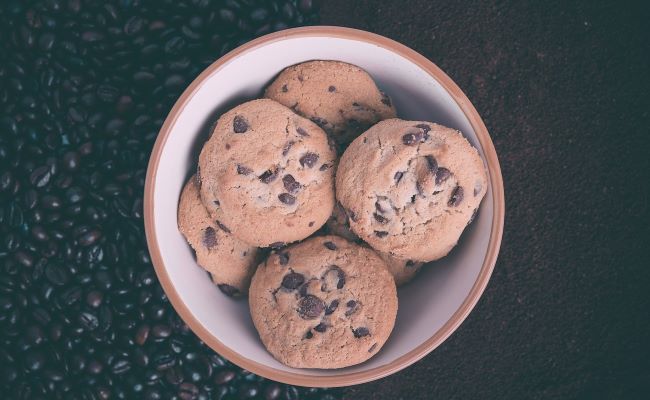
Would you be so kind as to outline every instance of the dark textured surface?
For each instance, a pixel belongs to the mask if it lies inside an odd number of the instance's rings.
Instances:
[[[431,354],[405,370],[380,381],[347,389],[346,398],[537,399],[562,398],[601,399],[641,399],[650,394],[650,273],[648,216],[650,70],[647,22],[650,16],[647,5],[633,4],[554,1],[539,2],[447,1],[333,1],[322,4],[321,23],[361,28],[398,40],[430,58],[454,79],[474,103],[490,131],[500,158],[506,193],[506,225],[502,248],[492,280],[478,306],[455,334]]]

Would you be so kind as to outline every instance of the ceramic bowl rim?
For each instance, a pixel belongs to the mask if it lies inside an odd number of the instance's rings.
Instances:
[[[266,35],[251,41],[233,50],[214,62],[197,77],[181,95],[166,118],[153,148],[147,169],[144,193],[144,219],[147,242],[152,262],[159,280],[172,305],[192,331],[212,349],[238,366],[266,378],[289,384],[303,386],[336,387],[360,384],[385,377],[403,369],[421,359],[445,341],[460,325],[470,313],[486,288],[494,268],[502,239],[505,209],[504,190],[500,167],[494,146],[485,125],[475,108],[457,85],[435,64],[417,52],[395,41],[379,35],[356,29],[331,26],[313,26],[289,29]],[[418,66],[439,82],[458,105],[473,128],[482,148],[491,184],[493,201],[493,216],[488,247],[478,276],[467,296],[449,320],[429,338],[412,350],[389,363],[368,370],[349,372],[343,369],[340,374],[325,376],[305,375],[300,370],[282,371],[244,357],[226,346],[213,335],[195,318],[181,298],[167,272],[161,254],[155,228],[154,211],[154,197],[156,177],[163,148],[177,119],[194,94],[209,77],[231,61],[242,55],[274,42],[304,37],[329,37],[356,40],[379,46],[403,57]]]

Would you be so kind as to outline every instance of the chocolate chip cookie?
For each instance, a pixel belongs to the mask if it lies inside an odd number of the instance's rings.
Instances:
[[[247,293],[250,280],[259,261],[258,253],[259,249],[235,238],[221,222],[212,220],[200,199],[196,176],[193,176],[186,184],[181,194],[178,211],[178,226],[180,231],[195,251],[198,264],[211,274],[213,280],[222,292],[230,296],[234,296]]]
[[[312,237],[301,243],[279,250],[260,265],[252,280],[249,296],[250,309],[253,321],[264,345],[275,358],[290,367],[331,369],[355,365],[368,359],[379,351],[393,329],[397,310],[397,298],[395,284],[382,259],[373,251],[336,236]]]
[[[378,251],[388,253],[398,258],[426,262],[442,258],[455,246],[462,232],[471,221],[487,189],[487,177],[483,161],[475,148],[458,131],[430,122],[392,119],[377,123],[354,141],[341,157],[336,178],[337,198],[346,211],[352,231]]]
[[[381,258],[383,259],[394,279],[397,286],[400,286],[410,281],[419,271],[424,264],[423,262],[402,259],[394,257],[387,253],[378,253]]]
[[[234,108],[219,118],[212,135],[205,145],[199,157],[200,188],[202,201],[213,217],[219,220],[233,235],[246,242],[259,247],[275,247],[306,238],[321,227],[331,214],[334,203],[333,177],[336,152],[329,144],[326,133],[314,123],[294,113],[283,105],[268,99],[249,101]]]
[[[333,137],[338,144],[343,148],[356,137],[378,121],[396,117],[396,111],[389,97],[379,89],[369,74],[357,66],[337,61],[310,61],[285,68],[265,91],[265,97],[275,100],[291,108],[301,115],[314,121]]]

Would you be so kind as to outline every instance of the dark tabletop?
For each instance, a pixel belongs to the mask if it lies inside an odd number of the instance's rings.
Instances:
[[[634,399],[647,397],[650,390],[650,273],[648,216],[650,71],[647,21],[650,16],[647,4],[561,1],[496,2],[492,1],[354,1],[336,0],[323,3],[320,22],[364,29],[396,40],[418,51],[442,68],[465,92],[483,118],[495,144],[505,184],[506,206],[505,229],[499,258],[487,290],[470,316],[445,343],[413,366],[380,381],[346,389],[345,398],[529,399],[534,398]]]

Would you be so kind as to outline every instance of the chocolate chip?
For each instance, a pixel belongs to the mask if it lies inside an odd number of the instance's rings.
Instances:
[[[373,215],[376,221],[382,224],[386,224],[389,220],[381,215],[377,213],[374,213]]]
[[[436,171],[435,178],[435,185],[439,185],[444,182],[451,176],[451,172],[447,169],[443,167],[441,167]]]
[[[321,286],[321,291],[325,292],[329,292],[333,290],[343,288],[346,282],[345,278],[345,274],[343,270],[335,265],[331,265],[321,278],[322,283]]]
[[[306,130],[301,127],[298,127],[297,126],[296,131],[299,135],[304,137],[308,137],[310,136],[306,131]]]
[[[360,104],[356,102],[354,102],[353,101],[352,106],[356,107],[360,107]]]
[[[301,185],[295,179],[291,174],[287,174],[289,175],[286,175],[282,178],[284,186],[287,191],[291,193],[295,193],[296,192],[300,189]]]
[[[328,164],[323,164],[319,169],[319,171],[324,171],[330,168],[330,165]]]
[[[280,193],[282,194],[278,195],[278,199],[283,203],[289,205],[293,205],[295,202],[296,198],[290,194],[288,193]]]
[[[301,297],[304,297],[308,295],[309,287],[309,280],[299,287],[298,291]]]
[[[282,155],[284,156],[288,155],[289,152],[291,147],[293,146],[294,142],[295,141],[290,141],[286,143],[283,148]]]
[[[431,173],[435,176],[437,172],[438,168],[438,164],[436,159],[432,155],[428,155],[426,156],[425,156],[427,163],[428,168]]]
[[[235,133],[244,133],[248,130],[249,124],[248,126],[248,121],[242,116],[238,115],[234,117],[233,124],[233,129]]]
[[[460,186],[456,186],[451,195],[448,202],[448,206],[453,207],[459,206],[463,199],[464,191],[462,187]]]
[[[219,200],[214,200],[213,202],[215,206],[219,207],[220,205],[220,204]]]
[[[261,181],[266,184],[268,184],[273,181],[277,178],[277,169],[272,169],[274,170],[269,169],[259,176],[260,181]]]
[[[431,129],[430,125],[426,124],[419,124],[415,126],[415,127],[423,130],[426,135]]]
[[[355,338],[359,338],[364,337],[370,335],[368,328],[364,327],[360,327],[352,330]]]
[[[295,272],[290,272],[284,276],[282,281],[281,286],[287,289],[294,290],[300,287],[304,283],[305,279],[303,275]]]
[[[227,284],[217,284],[218,288],[225,294],[231,297],[233,297],[239,295],[240,293],[239,289]]]
[[[203,242],[204,246],[208,249],[210,249],[217,245],[217,241],[215,229],[211,227],[207,227],[204,232],[203,238]]]
[[[309,339],[313,338],[313,333],[310,331],[308,331],[305,335],[305,339]]]
[[[399,171],[397,171],[394,176],[395,183],[398,184],[402,178],[403,176],[403,172]]]
[[[283,253],[278,253],[278,257],[280,265],[286,265],[289,263],[289,259],[290,257],[288,252],[281,252]]]
[[[403,144],[411,146],[416,144],[422,140],[423,134],[420,132],[416,133],[408,133],[402,136],[402,140]]]
[[[411,260],[407,260],[405,264],[405,267],[410,268],[410,267],[414,267],[415,266],[415,262]]]
[[[357,302],[353,300],[349,300],[346,304],[347,308],[348,308],[345,312],[345,316],[349,316],[355,313],[358,309],[358,304]]]
[[[328,90],[329,92],[333,92],[336,91],[336,87],[334,86],[329,86]]]
[[[387,236],[388,234],[388,232],[386,231],[374,231],[375,235],[380,238],[383,238]]]
[[[475,185],[473,193],[475,198],[482,190],[482,186],[481,182],[476,182]]]
[[[381,91],[380,92],[382,96],[381,102],[389,107],[393,106],[390,98],[385,92]]]
[[[219,228],[225,232],[230,234],[231,232],[229,228],[228,228],[218,220],[216,220],[216,223]]]
[[[231,148],[230,144],[226,143],[225,146],[226,150],[229,150]]]
[[[269,247],[272,249],[276,249],[274,250],[280,249],[286,246],[287,244],[284,242],[274,242],[269,245]]]
[[[310,221],[308,224],[309,227],[313,227],[313,226],[315,223],[315,221]]]
[[[385,211],[381,205],[380,205],[379,201],[376,201],[375,203],[375,207],[377,211],[381,213],[385,212]]]
[[[319,158],[319,155],[315,153],[309,152],[308,152],[299,159],[300,164],[304,167],[311,168],[316,164]]]
[[[339,304],[339,300],[338,299],[334,299],[327,307],[325,311],[325,315],[329,315],[333,313],[337,309]]]
[[[313,329],[317,332],[322,333],[326,332],[327,328],[327,327],[324,323],[320,323]]]
[[[285,93],[288,92],[288,88],[287,84],[284,84],[281,89],[283,93],[284,91]]]
[[[363,139],[363,143],[366,144],[368,140],[367,137],[364,137]]]
[[[369,348],[368,352],[370,353],[374,351],[377,345],[377,343],[375,343]]]
[[[325,308],[323,301],[319,298],[313,295],[306,295],[308,296],[302,297],[298,303],[298,307],[297,311],[300,317],[304,319],[314,319],[319,317],[323,312]]]
[[[252,169],[249,168],[245,166],[237,164],[237,173],[241,175],[247,175],[253,172]]]
[[[309,119],[315,123],[322,128],[328,124],[328,122],[326,119],[318,117],[312,117]]]
[[[323,244],[327,249],[332,250],[336,250],[337,248],[337,247],[334,242],[328,241],[326,242],[323,243]]]
[[[424,197],[424,192],[421,184],[420,181],[417,181],[416,184],[416,188],[417,192],[419,195]],[[414,195],[411,201],[412,202],[416,201],[415,200],[415,196]]]

